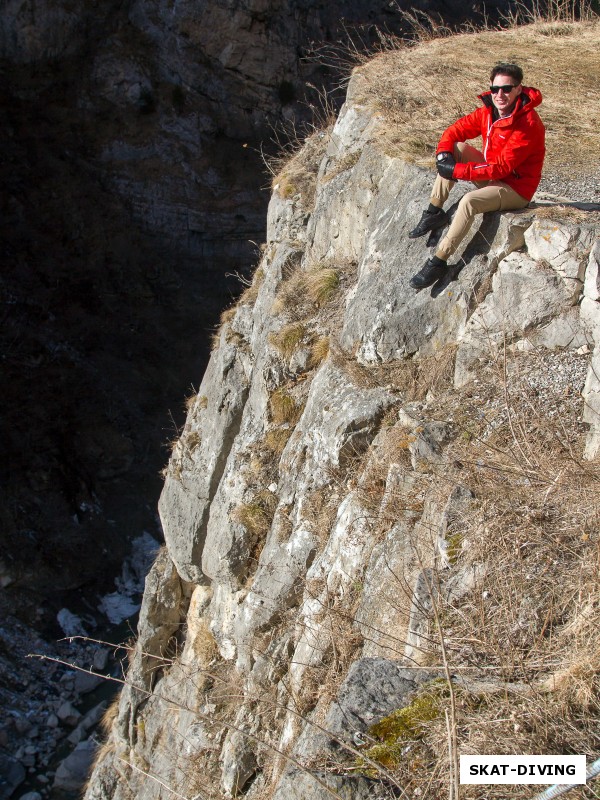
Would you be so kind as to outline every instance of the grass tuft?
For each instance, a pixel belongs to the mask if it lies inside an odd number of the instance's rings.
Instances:
[[[297,322],[286,324],[279,332],[269,334],[269,342],[285,359],[289,359],[296,351],[306,334],[306,329],[303,323]]]
[[[263,441],[264,447],[268,450],[270,454],[276,456],[281,455],[293,431],[291,427],[285,428],[278,428],[268,431],[265,436]]]
[[[335,296],[340,286],[340,275],[338,270],[326,267],[316,269],[308,273],[305,278],[306,288],[310,297],[316,305],[320,307],[331,301]]]
[[[311,368],[317,367],[320,363],[326,359],[329,353],[330,347],[330,336],[319,336],[311,345],[309,364]]]
[[[287,423],[294,425],[298,420],[302,409],[297,405],[294,399],[283,388],[279,388],[270,396],[269,405],[271,420],[275,425],[280,425]]]
[[[277,497],[271,492],[267,490],[263,490],[254,496],[250,502],[242,504],[236,508],[233,514],[235,521],[241,524],[245,527],[252,537],[262,539],[267,533],[271,525],[277,505]]]

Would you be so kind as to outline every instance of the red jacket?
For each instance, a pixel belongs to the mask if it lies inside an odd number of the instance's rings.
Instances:
[[[535,109],[542,101],[541,93],[536,88],[524,87],[518,98],[514,110],[510,117],[494,119],[491,92],[487,91],[479,96],[484,105],[447,128],[438,145],[436,152],[452,152],[455,142],[463,142],[481,135],[483,140],[483,151],[486,161],[482,165],[472,162],[456,164],[453,174],[454,179],[473,181],[503,181],[524,198],[530,200],[539,185],[545,152],[545,128]]]

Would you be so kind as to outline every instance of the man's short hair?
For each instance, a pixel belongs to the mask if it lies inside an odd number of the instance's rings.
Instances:
[[[494,66],[491,72],[490,80],[493,83],[495,77],[499,74],[508,75],[516,81],[517,85],[522,83],[523,79],[523,72],[519,65],[507,63],[499,63]]]

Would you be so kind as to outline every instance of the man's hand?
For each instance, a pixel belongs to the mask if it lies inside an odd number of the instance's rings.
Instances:
[[[456,162],[453,153],[449,152],[442,152],[437,154],[436,159],[436,167],[439,175],[444,178],[449,180],[453,180],[453,173]]]

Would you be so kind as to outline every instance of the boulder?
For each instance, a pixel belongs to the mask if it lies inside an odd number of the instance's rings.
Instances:
[[[69,701],[66,701],[58,708],[57,713],[58,719],[66,725],[71,727],[75,727],[81,719],[82,715]]]
[[[87,779],[90,768],[92,764],[97,747],[96,743],[90,739],[78,744],[72,753],[63,760],[57,768],[53,784],[54,790],[59,790],[73,792],[80,791]]]
[[[0,800],[8,800],[21,783],[26,779],[26,772],[22,764],[15,758],[7,754],[0,753]]]

